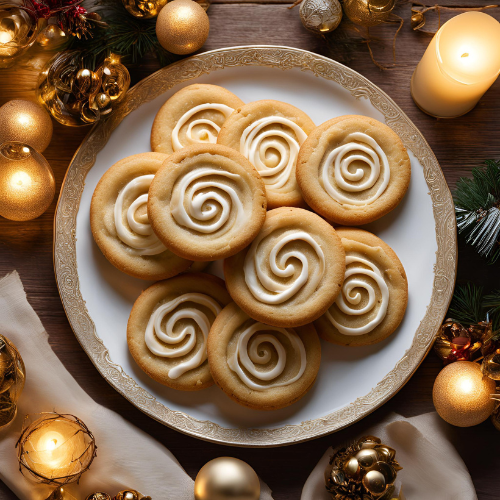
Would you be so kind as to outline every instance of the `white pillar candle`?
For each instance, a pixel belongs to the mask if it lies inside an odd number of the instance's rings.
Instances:
[[[448,118],[460,116],[471,110],[496,79],[500,71],[500,23],[492,17],[480,12],[473,11],[461,14],[451,19],[442,26],[433,38],[414,72],[411,83],[411,93],[416,104],[425,112],[435,117]]]

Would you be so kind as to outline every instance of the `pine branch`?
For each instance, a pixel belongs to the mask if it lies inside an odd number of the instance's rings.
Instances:
[[[488,310],[493,323],[493,331],[497,333],[495,337],[500,339],[500,290],[496,290],[490,294],[484,296],[484,307]]]
[[[468,326],[485,320],[486,316],[483,303],[483,287],[471,283],[467,283],[463,285],[457,285],[448,311],[448,316],[461,323]]]

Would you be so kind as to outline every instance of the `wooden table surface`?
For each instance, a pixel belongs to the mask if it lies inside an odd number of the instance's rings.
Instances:
[[[398,394],[379,410],[347,430],[302,444],[274,449],[242,449],[211,444],[188,437],[157,423],[143,414],[105,383],[76,340],[68,323],[57,291],[52,262],[52,226],[55,201],[44,215],[33,221],[21,223],[0,219],[0,277],[16,268],[20,274],[30,301],[49,334],[53,349],[80,385],[99,403],[115,411],[162,442],[176,457],[193,478],[204,463],[218,456],[231,455],[247,461],[272,489],[275,500],[298,499],[303,485],[314,465],[334,439],[338,443],[352,432],[360,433],[367,427],[379,421],[389,412],[396,412],[408,417],[434,410],[431,397],[433,383],[442,363],[431,352],[412,378]],[[367,45],[345,20],[327,42],[305,30],[300,23],[298,8],[287,10],[288,0],[240,0],[217,0],[210,6],[210,36],[203,50],[239,45],[268,44],[292,46],[328,56],[349,66],[371,80],[394,99],[421,131],[436,154],[451,189],[460,176],[468,175],[471,169],[487,159],[500,157],[500,81],[496,82],[473,111],[463,117],[452,120],[436,120],[419,111],[410,97],[410,78],[430,39],[428,35],[412,31],[410,27],[410,3],[399,4],[396,12],[406,20],[397,42],[397,67],[382,72],[370,60]],[[449,427],[453,442],[469,469],[480,500],[498,500],[500,496],[500,433],[487,421],[479,426],[463,429]],[[89,129],[64,127],[56,123],[52,143],[44,153],[55,173],[58,192],[72,156]],[[459,247],[458,280],[473,280],[489,288],[500,287],[498,266],[490,267],[461,241]],[[0,70],[0,105],[14,98],[34,99],[34,90],[37,77],[36,71],[16,67],[8,70]],[[390,63],[393,26],[387,25],[372,30],[374,54],[383,62]],[[131,69],[135,82],[156,69],[155,61],[148,61],[141,66]],[[0,499],[13,499],[14,495],[0,482]],[[471,0],[465,2],[458,5],[480,6],[488,3]],[[488,11],[500,20],[500,8]]]

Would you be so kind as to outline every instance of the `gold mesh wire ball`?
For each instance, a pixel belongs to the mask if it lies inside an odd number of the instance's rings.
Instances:
[[[48,112],[41,106],[34,102],[16,99],[8,102],[0,108],[0,144],[10,141],[15,141],[27,144],[36,150],[41,153],[46,149],[50,142],[52,137],[53,129],[52,121]]]
[[[28,145],[17,142],[8,142],[0,145],[0,216],[16,221],[24,221],[33,219],[44,213],[50,205],[55,195],[55,181],[51,167],[42,155]]]
[[[26,374],[24,364],[22,358],[17,349],[7,338],[0,334],[0,429],[10,423],[15,417],[17,413],[17,402],[24,387]]]
[[[20,471],[27,477],[38,482],[60,486],[77,481],[89,468],[96,454],[95,438],[86,425],[74,415],[51,412],[30,415],[26,416],[21,435],[17,443]]]

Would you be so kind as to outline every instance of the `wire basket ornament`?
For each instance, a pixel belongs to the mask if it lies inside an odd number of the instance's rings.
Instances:
[[[87,471],[96,455],[96,446],[94,436],[85,424],[74,415],[52,412],[26,415],[21,435],[17,443],[19,465],[21,473],[34,481],[59,486],[78,481],[82,475]]]

